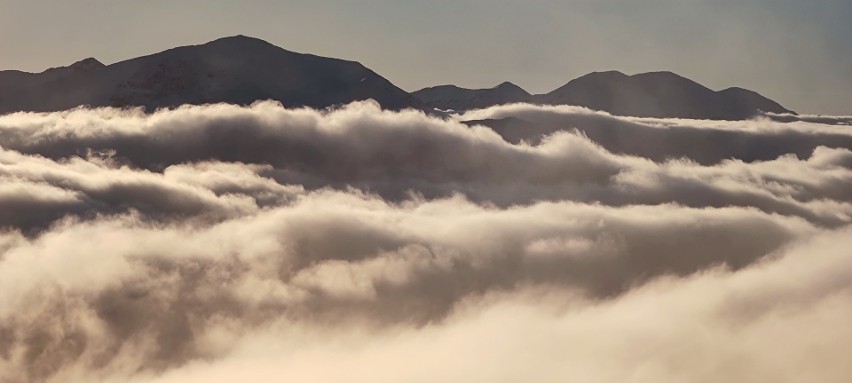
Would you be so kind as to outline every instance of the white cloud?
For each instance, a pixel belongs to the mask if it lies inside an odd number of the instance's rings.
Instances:
[[[756,159],[738,158],[714,141],[694,153],[720,159],[706,164],[691,157],[662,161],[642,155],[613,154],[615,147],[582,135],[559,131],[536,145],[508,143],[492,130],[410,112],[386,112],[369,103],[356,103],[333,111],[287,110],[271,102],[245,107],[222,105],[187,107],[151,114],[105,109],[0,116],[0,380],[63,382],[106,381],[172,382],[252,380],[371,381],[720,381],[846,381],[850,319],[848,253],[852,212],[852,150],[809,141],[792,151],[808,149],[808,156],[783,155]],[[602,120],[619,132],[632,129],[683,130],[686,144],[710,131],[747,136],[752,147],[826,135],[844,136],[836,127],[805,121],[708,122],[680,120],[639,121],[576,109],[517,105],[475,112],[466,117],[493,118],[508,114],[529,120],[559,122],[567,115],[589,130]]]

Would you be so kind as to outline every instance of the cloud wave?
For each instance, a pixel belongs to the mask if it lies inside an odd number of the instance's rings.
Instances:
[[[137,110],[79,109],[54,113],[17,113],[0,117],[0,382],[202,382],[281,379],[321,381],[586,381],[846,381],[852,311],[849,268],[852,244],[852,132],[807,118],[786,122],[768,119],[740,122],[641,119],[611,116],[576,108],[511,105],[441,119],[415,111],[389,112],[368,101],[328,110],[289,109],[264,101],[248,107],[225,105],[189,106],[147,114]],[[461,120],[498,120],[528,137],[514,141],[501,127],[469,126]],[[538,139],[539,131],[528,122],[556,127]],[[658,136],[671,140],[661,143],[633,143]]]

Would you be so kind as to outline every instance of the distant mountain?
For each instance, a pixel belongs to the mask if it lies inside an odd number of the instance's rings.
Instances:
[[[664,117],[733,120],[747,119],[763,112],[780,113],[794,113],[775,102],[755,92],[739,88],[731,88],[716,92],[696,82],[670,72],[653,72],[629,76],[617,71],[592,73],[573,80],[547,94],[524,96],[516,92],[510,97],[501,98],[494,96],[496,88],[481,90],[469,90],[447,86],[426,89],[412,93],[427,105],[435,108],[461,110],[484,107],[510,102],[526,102],[549,105],[578,105],[619,115],[646,117]],[[438,88],[444,93],[434,92]],[[485,102],[495,99],[494,103]]]
[[[613,114],[643,117],[665,117],[734,120],[747,119],[762,112],[785,113],[793,113],[777,103],[754,92],[738,88],[732,88],[717,92],[691,80],[670,72],[653,72],[628,76],[619,72],[597,72],[578,78],[547,94],[534,96],[533,101],[538,103],[555,105],[559,104],[578,105],[609,112]]]
[[[765,113],[787,114],[796,115],[796,113],[783,107],[778,103],[753,91],[737,87],[732,87],[716,93],[727,103],[728,113],[753,116],[755,108]]]
[[[220,39],[201,45],[179,47],[155,54],[104,66],[92,57],[65,67],[49,69],[38,74],[15,71],[0,71],[0,113],[19,111],[49,111],[67,109],[81,105],[100,106],[143,106],[150,109],[183,105],[223,102],[238,104],[249,104],[257,100],[274,99],[288,106],[325,107],[357,100],[374,99],[387,109],[398,109],[422,106],[421,102],[360,63],[288,51],[256,38],[235,36]]]
[[[795,114],[777,103],[752,91],[739,88],[730,88],[717,92],[670,72],[654,72],[629,76],[619,72],[597,72],[578,78],[547,94],[533,95],[509,81],[488,89],[466,89],[450,85],[427,88],[409,94],[360,63],[288,51],[259,39],[236,35],[200,45],[180,47],[106,66],[92,57],[65,67],[52,68],[40,73],[0,70],[0,114],[17,111],[47,111],[62,110],[82,105],[97,106],[143,106],[150,110],[187,104],[218,103],[249,104],[258,100],[274,99],[287,106],[327,107],[359,100],[374,99],[387,109],[419,108],[460,111],[516,102],[525,102],[553,105],[579,105],[616,114],[645,117],[670,117],[735,120],[748,118],[760,113]]]
[[[530,100],[531,94],[520,87],[509,82],[505,82],[495,87],[487,89],[466,89],[451,85],[442,85],[419,90],[412,93],[418,99],[431,107],[443,110],[462,110],[484,108],[490,106],[518,102],[526,102]]]

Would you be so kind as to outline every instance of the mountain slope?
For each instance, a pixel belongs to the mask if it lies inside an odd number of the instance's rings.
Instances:
[[[728,102],[727,108],[730,113],[742,115],[747,115],[752,113],[755,108],[764,112],[786,114],[796,114],[780,105],[780,104],[753,91],[736,87],[732,87],[718,92],[716,92]]]
[[[554,105],[559,104],[578,105],[609,112],[613,114],[643,117],[667,117],[733,120],[746,119],[763,112],[786,113],[791,112],[777,103],[754,92],[738,88],[731,88],[720,92],[716,92],[694,81],[670,72],[653,72],[628,76],[619,72],[596,72],[571,81],[565,85],[547,94],[534,96],[533,100],[538,103]]]
[[[431,107],[443,110],[461,110],[481,108],[496,105],[517,102],[526,102],[530,100],[531,95],[520,87],[509,82],[505,82],[495,87],[486,89],[468,89],[462,88],[452,85],[444,85],[421,89],[412,93],[416,97],[421,101]]]
[[[619,115],[646,117],[662,117],[733,120],[747,119],[763,112],[782,113],[793,113],[774,101],[755,92],[739,88],[731,88],[717,92],[689,79],[670,72],[650,72],[631,76],[615,71],[591,73],[573,80],[549,93],[538,95],[526,95],[515,92],[512,96],[494,97],[495,89],[471,90],[448,86],[428,88],[412,93],[429,106],[443,109],[464,110],[514,102],[527,102],[549,105],[578,105]]]
[[[143,106],[150,109],[183,105],[222,102],[241,104],[249,104],[257,100],[274,99],[288,106],[324,107],[372,98],[386,108],[395,109],[421,106],[418,100],[360,63],[291,52],[258,39],[242,36],[235,36],[217,40],[201,45],[179,47],[158,53],[105,66],[93,59],[84,60],[68,67],[52,69],[36,74],[13,71],[0,71],[0,113],[22,110],[35,111],[62,110],[80,105],[103,106]]]
[[[506,82],[490,89],[466,89],[448,85],[426,88],[409,94],[360,63],[288,51],[256,38],[233,36],[200,45],[180,47],[106,66],[91,57],[66,67],[52,68],[40,73],[29,73],[18,71],[0,71],[0,113],[19,111],[50,111],[67,109],[82,105],[97,106],[143,106],[150,110],[162,107],[222,102],[244,104],[267,99],[277,100],[288,106],[326,107],[372,98],[388,109],[429,108],[464,110],[516,102],[526,102],[554,105],[577,105],[618,115],[736,120],[749,118],[762,112],[793,113],[775,102],[755,92],[739,88],[731,88],[716,92],[693,81],[670,72],[654,72],[629,76],[619,72],[596,72],[578,78],[547,94],[532,95],[516,85]]]

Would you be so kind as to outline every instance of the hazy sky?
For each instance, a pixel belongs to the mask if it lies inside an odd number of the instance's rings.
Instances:
[[[70,1],[0,0],[0,68],[39,71],[92,56],[107,64],[181,45],[201,43],[226,35],[243,34],[261,38],[287,49],[361,61],[409,92],[426,86],[451,83],[466,87],[490,87],[508,79],[532,92],[546,92],[590,71],[616,69],[630,74],[656,70],[671,70],[718,90],[733,85],[753,89],[801,113],[852,114],[852,0],[644,0],[640,1],[556,0],[507,1],[503,0],[417,1],[364,0],[288,1],[230,1],[218,0],[156,1],[86,0]]]

